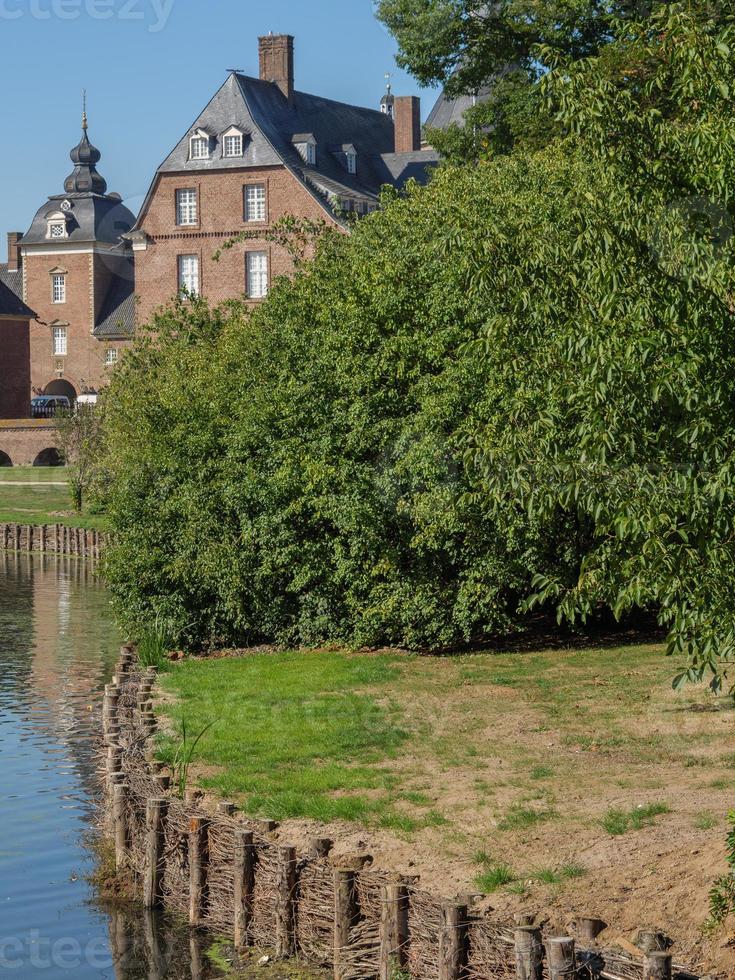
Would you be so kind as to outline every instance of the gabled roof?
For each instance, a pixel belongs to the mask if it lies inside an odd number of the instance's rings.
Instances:
[[[253,167],[286,166],[330,215],[336,217],[330,202],[332,196],[361,199],[368,208],[375,206],[380,188],[386,182],[402,187],[404,168],[387,165],[383,157],[393,157],[395,134],[392,118],[380,111],[355,106],[296,91],[291,105],[276,84],[237,73],[232,73],[159,168],[156,174],[237,170]],[[218,146],[207,159],[189,160],[189,139],[197,129],[204,128],[220,133],[234,125],[251,134],[241,157],[224,157]],[[358,157],[357,174],[349,174],[329,147],[353,145]],[[317,161],[314,167],[307,165],[293,143],[313,137],[317,144]],[[437,162],[438,157],[430,151],[413,156],[414,171]],[[138,230],[144,221],[155,180],[136,224]],[[316,189],[319,183],[330,191]]]
[[[23,301],[7,281],[14,282],[18,273],[8,273],[7,266],[0,266],[0,317],[15,317],[19,319],[35,319],[36,315]],[[21,290],[22,288],[22,276],[21,278]]]

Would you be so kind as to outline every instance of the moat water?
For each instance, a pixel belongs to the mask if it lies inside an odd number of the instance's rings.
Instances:
[[[164,918],[128,909],[102,906],[89,879],[96,859],[89,845],[97,814],[97,721],[93,709],[110,677],[120,642],[105,589],[89,563],[70,560],[0,554],[0,977],[94,980],[104,979],[197,980],[220,976],[203,953],[206,939],[177,928]]]

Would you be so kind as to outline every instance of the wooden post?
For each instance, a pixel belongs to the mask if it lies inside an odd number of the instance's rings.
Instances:
[[[281,845],[278,849],[278,869],[276,915],[276,955],[280,958],[287,958],[293,956],[296,951],[296,938],[295,934],[296,916],[296,899],[297,869],[296,848],[290,845]]]
[[[645,955],[657,951],[665,951],[671,947],[672,943],[669,937],[661,931],[653,929],[644,928],[638,931],[635,938],[635,944]]]
[[[335,980],[342,980],[344,973],[344,954],[349,946],[350,932],[353,927],[359,920],[359,911],[355,883],[355,872],[351,870],[335,870],[333,875],[334,883],[334,974]]]
[[[255,825],[260,833],[264,836],[266,836],[274,832],[278,829],[278,822],[271,820],[261,820],[255,820]]]
[[[519,927],[515,931],[516,980],[543,980],[544,972],[544,950],[541,929],[528,925]]]
[[[309,843],[309,858],[313,860],[323,859],[327,858],[333,847],[333,841],[328,838],[311,837]]]
[[[403,884],[389,884],[381,889],[380,954],[380,980],[390,980],[407,964],[408,920],[408,890]]]
[[[217,812],[221,815],[227,817],[232,817],[235,812],[235,804],[228,801],[220,801],[217,805]]]
[[[647,954],[644,959],[643,980],[672,980],[673,973],[672,958],[672,954],[664,951],[654,951]]]
[[[163,873],[164,821],[168,802],[164,799],[148,799],[146,814],[146,823],[147,827],[144,884],[144,907],[153,908],[159,906],[162,902],[161,886]]]
[[[439,947],[439,980],[459,980],[467,961],[467,907],[453,903],[445,903],[442,907],[442,924]]]
[[[235,837],[234,870],[234,943],[237,950],[243,949],[249,942],[250,927],[253,916],[253,899],[255,883],[256,850],[254,844],[253,832],[237,831]]]
[[[119,784],[113,787],[113,814],[115,847],[116,869],[120,870],[126,865],[127,843],[126,800],[128,788],[125,784]]]
[[[207,824],[205,820],[199,817],[192,817],[189,821],[189,832],[188,847],[190,886],[189,891],[189,925],[199,926],[204,915],[208,853],[208,843]]]
[[[107,752],[107,786],[110,797],[112,796],[113,788],[113,776],[121,771],[122,755],[122,749],[119,744],[109,745]]]
[[[595,942],[599,934],[607,927],[607,923],[600,919],[591,917],[585,917],[577,920],[576,926],[579,939],[584,942]]]
[[[576,975],[576,960],[574,939],[570,937],[554,937],[547,941],[547,949],[549,980],[573,980]]]
[[[154,781],[161,792],[165,793],[170,789],[171,783],[171,776],[166,774],[159,774],[154,777]]]

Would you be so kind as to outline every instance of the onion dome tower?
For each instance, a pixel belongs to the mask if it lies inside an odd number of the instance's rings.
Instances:
[[[64,183],[64,189],[68,194],[81,193],[93,193],[105,196],[107,189],[107,183],[97,170],[96,165],[101,159],[101,152],[90,143],[88,136],[88,120],[85,106],[82,121],[82,127],[83,133],[81,141],[70,153],[71,160],[74,165],[74,170]]]

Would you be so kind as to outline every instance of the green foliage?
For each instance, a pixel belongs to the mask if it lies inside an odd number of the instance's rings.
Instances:
[[[187,726],[186,719],[181,718],[180,734],[175,744],[169,744],[169,757],[174,776],[173,780],[179,797],[184,799],[189,783],[189,773],[196,748],[202,739],[215,723],[211,722],[202,727],[196,736],[191,735]]]
[[[438,650],[520,628],[524,612],[538,605],[573,623],[611,609],[619,618],[636,609],[655,610],[669,631],[669,652],[681,662],[676,684],[707,679],[720,691],[735,649],[735,333],[733,320],[735,144],[733,22],[727,11],[716,20],[694,3],[657,4],[648,20],[608,22],[608,41],[597,57],[574,61],[587,50],[546,49],[544,62],[556,66],[541,86],[568,136],[539,151],[481,160],[472,168],[442,167],[428,188],[385,194],[383,211],[357,223],[350,235],[319,233],[313,262],[301,262],[294,282],[281,281],[255,313],[233,303],[211,312],[201,300],[179,301],[163,314],[115,373],[105,409],[110,512],[117,539],[106,568],[124,624],[133,627],[162,615],[191,643],[389,644]],[[477,4],[395,2],[395,10],[421,27],[423,14],[450,36]],[[283,232],[311,244],[310,230],[296,224]],[[560,11],[551,3],[534,6],[552,24]],[[584,4],[571,4],[570,15],[586,17]]]
[[[567,880],[581,878],[587,873],[587,869],[581,865],[570,863],[557,868],[541,868],[534,872],[531,877],[535,880],[543,884],[556,885],[560,884]]]
[[[631,830],[639,830],[652,824],[656,816],[662,815],[670,812],[670,807],[665,803],[660,802],[632,808],[629,812],[618,809],[609,809],[601,821],[601,825],[610,836],[620,836]]]
[[[540,149],[561,133],[561,128],[536,79],[530,78],[526,72],[516,70],[506,72],[494,83],[491,95],[486,99],[480,100],[466,111],[462,126],[454,123],[445,130],[426,128],[425,138],[449,163],[460,164],[486,156],[513,151],[525,154]]]
[[[169,631],[164,621],[158,616],[153,623],[145,627],[140,635],[137,646],[137,654],[139,662],[144,668],[155,667],[159,670],[165,670],[168,666],[168,652],[171,648],[171,640]]]
[[[470,238],[484,235],[486,214],[498,198],[511,210],[525,167],[512,173],[447,174],[434,185],[430,208],[421,189],[413,186],[406,198],[387,199],[385,212],[359,222],[350,238],[334,232],[322,235],[315,260],[291,282],[283,281],[253,315],[235,305],[211,313],[202,301],[178,302],[154,324],[156,339],[144,337],[114,375],[106,406],[111,486],[109,509],[117,536],[106,569],[123,621],[131,626],[161,614],[191,642],[245,644],[266,640],[295,645],[335,641],[353,644],[444,648],[515,627],[518,602],[529,586],[528,568],[576,569],[579,527],[568,544],[563,521],[539,525],[519,513],[496,524],[476,498],[463,456],[465,441],[503,411],[504,393],[468,344],[480,336],[486,312],[467,302],[453,262],[445,260],[450,224],[461,212]],[[551,174],[543,162],[536,177],[545,186]]]
[[[501,3],[489,4],[481,0],[377,0],[375,12],[395,37],[399,45],[398,63],[425,85],[446,83],[450,94],[478,91],[499,72],[513,63],[537,71],[536,45],[543,44],[576,58],[592,55],[609,36],[607,15],[611,8],[620,11],[633,5],[624,0],[611,4],[602,0],[505,0]]]
[[[91,489],[97,476],[98,469],[101,458],[102,440],[101,418],[94,406],[83,404],[76,405],[74,409],[57,416],[55,422],[60,453],[65,464],[65,473],[73,505],[77,514],[81,514],[88,493]]]
[[[709,930],[713,930],[719,927],[729,915],[735,913],[735,811],[731,811],[728,816],[731,827],[727,837],[727,860],[729,867],[728,873],[718,878],[712,888],[709,895],[710,907],[710,914],[705,926]]]
[[[483,894],[490,894],[502,887],[517,881],[517,876],[509,865],[495,862],[489,855],[482,852],[475,856],[475,861],[482,866],[482,872],[475,877],[475,885]]]

